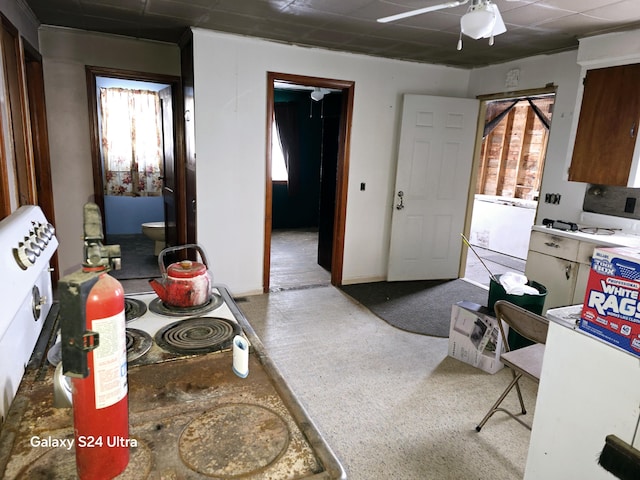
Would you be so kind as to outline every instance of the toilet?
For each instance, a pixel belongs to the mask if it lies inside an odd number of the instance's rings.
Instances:
[[[165,247],[165,222],[148,222],[141,225],[142,233],[147,237],[155,242],[154,253],[157,257]]]

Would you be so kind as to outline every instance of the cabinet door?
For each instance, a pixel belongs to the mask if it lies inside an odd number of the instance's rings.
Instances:
[[[584,80],[584,90],[569,176],[569,180],[599,184],[626,186],[633,157],[640,117],[640,93],[638,89],[640,82],[640,64],[636,64],[589,70]]]
[[[569,261],[548,255],[545,255],[534,251],[530,251],[527,259],[525,273],[528,279],[533,280],[545,286],[547,290],[547,294],[544,307],[544,311],[550,308],[561,306],[565,306],[573,304],[575,286],[577,277],[578,263]]]
[[[591,268],[589,265],[583,264],[578,264],[578,272],[577,276],[576,283],[572,304],[583,304],[585,297],[588,280]]]

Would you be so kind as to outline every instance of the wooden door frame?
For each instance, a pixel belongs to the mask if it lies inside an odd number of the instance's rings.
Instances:
[[[29,118],[31,126],[31,137],[37,196],[37,203],[42,209],[48,221],[56,226],[50,155],[45,94],[45,88],[42,57],[40,53],[23,38],[22,39],[24,54],[26,89],[29,112]],[[59,267],[58,252],[56,251],[50,260],[50,264],[53,270],[52,275],[52,285],[55,290],[59,277]]]
[[[272,208],[273,192],[271,174],[272,125],[274,116],[274,81],[321,88],[340,89],[342,93],[342,105],[337,166],[336,191],[336,201],[334,215],[333,244],[331,272],[331,285],[340,286],[342,282],[348,182],[350,142],[355,82],[274,72],[267,72],[267,83],[266,148],[265,190],[266,194],[265,209],[263,283],[263,290],[266,294],[269,290],[270,282],[272,217]]]
[[[104,205],[104,186],[100,150],[100,137],[98,129],[96,83],[96,77],[106,77],[140,81],[170,85],[172,89],[173,103],[175,161],[176,203],[176,224],[178,239],[178,244],[186,243],[187,236],[186,211],[185,151],[185,145],[182,86],[180,77],[168,75],[92,66],[85,66],[86,75],[92,159],[94,194],[94,201],[99,207],[102,215],[103,231],[106,227]]]
[[[487,103],[494,101],[498,101],[530,96],[549,94],[553,93],[557,98],[557,85],[550,83],[544,87],[507,92],[503,92],[481,95],[476,97],[480,102],[477,124],[476,141],[474,150],[470,182],[469,185],[467,205],[465,217],[464,233],[468,238],[470,234],[478,171],[480,162],[480,155],[483,141],[483,135],[486,118]],[[458,278],[463,278],[466,272],[466,267],[469,248],[463,248],[460,261]],[[543,168],[540,180],[541,186],[545,168]],[[547,152],[545,150],[545,166]]]

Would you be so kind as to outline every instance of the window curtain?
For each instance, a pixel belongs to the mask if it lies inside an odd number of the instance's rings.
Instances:
[[[153,196],[161,194],[163,169],[161,116],[159,96],[156,92],[118,88],[100,88],[101,122],[101,144],[105,177],[105,194],[120,196]]]
[[[297,121],[297,107],[295,102],[279,102],[274,105],[275,122],[281,144],[288,176],[288,191],[290,196],[296,195],[299,189],[300,184],[299,169],[300,160],[299,151],[299,137]]]

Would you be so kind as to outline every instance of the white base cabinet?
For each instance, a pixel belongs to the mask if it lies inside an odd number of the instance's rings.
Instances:
[[[575,293],[577,278],[578,264],[564,259],[547,255],[534,251],[530,251],[527,259],[525,273],[528,279],[536,281],[546,287],[547,291],[543,313],[549,308],[571,304]]]
[[[564,480],[568,479],[613,480],[613,476],[596,463],[608,434],[614,434],[627,443],[631,443],[640,409],[640,367],[637,358],[587,335],[550,321],[544,360],[538,392],[524,480]],[[640,449],[640,434],[636,438],[635,447]]]
[[[543,313],[550,308],[579,304],[583,303],[590,270],[593,251],[597,246],[613,246],[614,242],[591,238],[586,235],[579,235],[568,232],[551,233],[532,229],[525,271],[525,276],[545,286],[547,290]]]

